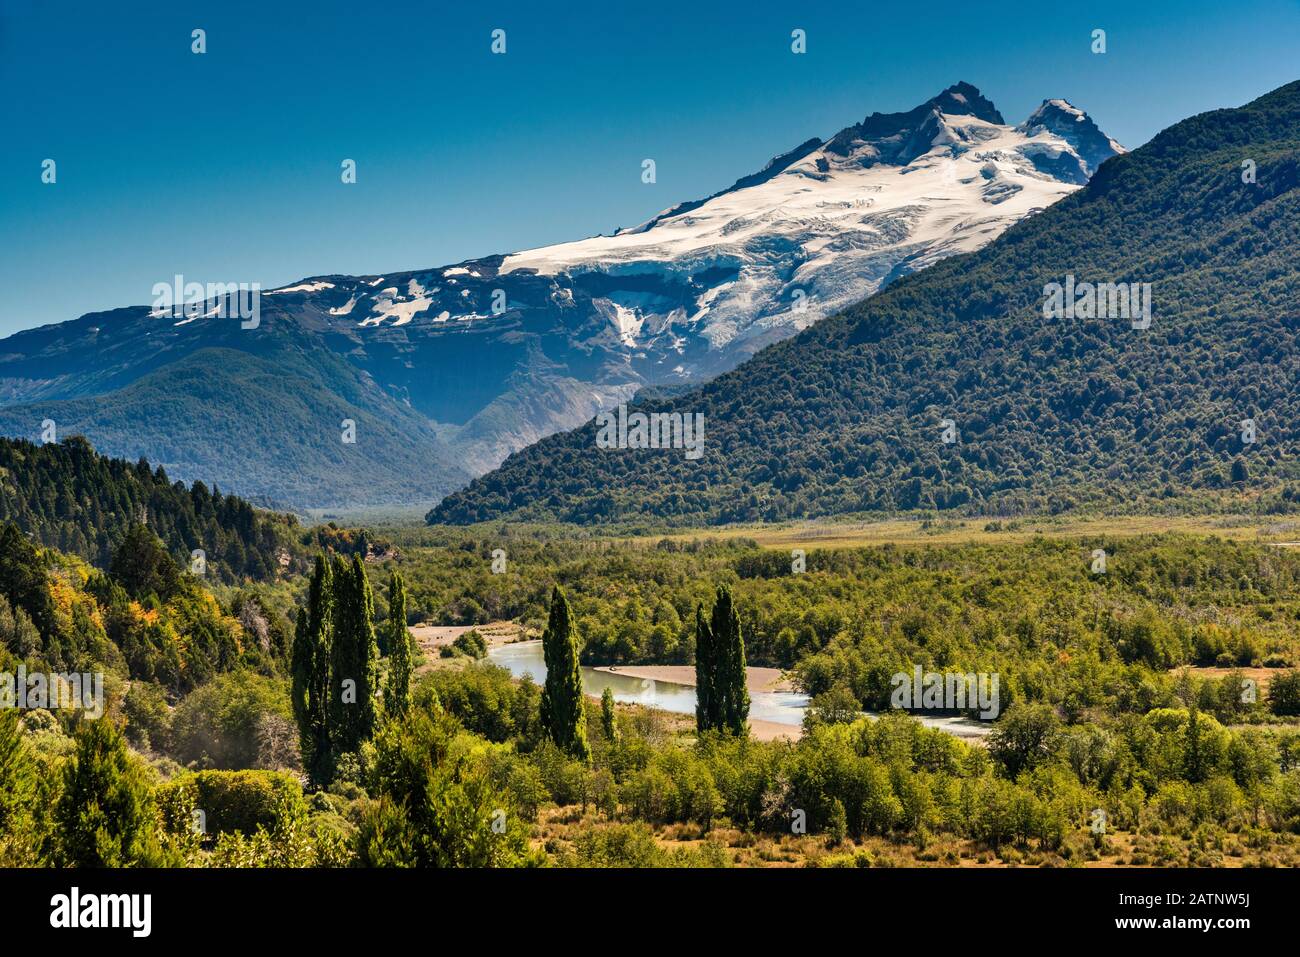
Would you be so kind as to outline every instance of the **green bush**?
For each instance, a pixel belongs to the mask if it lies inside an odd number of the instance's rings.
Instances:
[[[262,716],[268,714],[292,718],[287,682],[269,678],[247,671],[236,671],[216,678],[189,694],[175,710],[172,725],[172,754],[180,763],[201,768],[236,770],[254,767],[258,761],[258,725]]]
[[[128,740],[139,749],[155,748],[164,752],[168,748],[171,723],[171,713],[162,687],[157,684],[138,681],[132,683],[123,700],[123,710],[127,720],[125,731]]]
[[[416,708],[400,721],[388,722],[375,737],[370,789],[378,798],[366,808],[355,840],[359,860],[365,866],[392,867],[514,867],[540,863],[540,857],[528,848],[528,831],[507,794],[493,784],[484,743],[462,732],[450,715]]]
[[[1277,715],[1300,715],[1300,670],[1291,670],[1273,676],[1269,686],[1268,700],[1270,710]]]
[[[306,806],[301,786],[295,778],[281,772],[252,770],[232,771],[207,770],[181,776],[164,786],[168,788],[191,788],[194,793],[194,808],[203,812],[206,832],[211,835],[234,831],[252,836],[259,826],[273,832],[289,815],[306,812]]]
[[[540,690],[530,679],[515,683],[507,669],[489,663],[480,663],[459,670],[443,669],[432,671],[422,684],[420,700],[427,706],[429,692],[433,693],[444,710],[455,716],[465,728],[496,742],[503,742],[517,738],[525,749],[540,738],[539,713]]]
[[[487,647],[485,639],[476,629],[472,629],[457,636],[451,647],[462,654],[475,659],[485,658],[487,654]]]
[[[610,824],[585,827],[576,837],[572,851],[562,857],[560,863],[565,866],[593,868],[615,868],[724,867],[728,865],[725,849],[713,842],[706,843],[701,849],[665,849],[656,842],[650,828],[644,824]]]

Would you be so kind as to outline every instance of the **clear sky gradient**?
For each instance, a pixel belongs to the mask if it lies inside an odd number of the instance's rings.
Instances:
[[[152,285],[179,273],[196,282],[259,282],[267,289],[310,275],[416,269],[592,235],[639,222],[671,204],[715,192],[811,136],[826,137],[873,111],[907,110],[960,79],[972,82],[995,102],[1009,122],[1021,122],[1044,97],[1063,97],[1089,112],[1103,129],[1131,149],[1182,117],[1245,102],[1300,76],[1300,5],[1294,2],[924,3],[627,0],[508,3],[262,2],[166,2],[96,3],[2,0],[0,21],[0,335],[97,310],[150,302]],[[492,29],[506,29],[507,54],[490,53]],[[191,30],[207,30],[207,53],[191,54]],[[657,161],[657,184],[641,183],[642,159]],[[807,31],[807,54],[790,52],[794,28]],[[357,184],[340,183],[340,163],[357,162]],[[1095,28],[1108,31],[1105,55],[1089,51]],[[45,158],[57,161],[57,184],[40,182]]]

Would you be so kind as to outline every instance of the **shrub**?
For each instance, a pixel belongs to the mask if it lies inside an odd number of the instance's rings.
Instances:
[[[465,728],[498,743],[517,739],[526,751],[540,738],[538,713],[541,692],[532,681],[526,679],[516,684],[507,669],[489,663],[482,663],[458,670],[445,669],[432,672],[425,680],[422,691],[425,696],[422,700],[427,707],[428,695],[431,691],[445,710],[457,718]]]
[[[181,763],[202,768],[237,770],[255,767],[259,759],[258,727],[263,716],[269,714],[292,718],[287,683],[245,671],[236,671],[216,678],[189,694],[176,709],[172,724],[172,754]]]
[[[506,794],[493,785],[481,743],[460,732],[454,719],[445,714],[415,709],[404,720],[387,723],[375,738],[370,788],[379,797],[365,812],[356,839],[358,861],[365,866],[396,867],[511,867],[539,863],[539,856],[528,848],[527,831]]]
[[[487,652],[487,647],[485,639],[476,629],[471,629],[457,637],[452,644],[452,648],[464,655],[476,659],[486,658]]]
[[[1269,686],[1268,700],[1270,710],[1275,714],[1281,716],[1300,715],[1300,670],[1291,670],[1273,676]]]
[[[124,737],[110,718],[83,722],[76,735],[76,751],[63,767],[62,790],[53,809],[52,856],[60,866],[97,867],[159,866],[175,862],[166,860],[159,842],[159,820],[155,812],[149,771],[127,747]]]
[[[167,748],[172,716],[162,687],[155,683],[138,681],[131,684],[123,699],[123,710],[127,720],[125,731],[128,740],[136,747],[143,750],[154,748],[164,752]]]
[[[181,776],[167,784],[165,788],[191,788],[194,793],[194,808],[203,812],[207,834],[214,834],[235,831],[248,835],[254,834],[259,826],[273,832],[290,815],[306,811],[301,785],[292,776],[278,772],[254,770],[232,771],[208,770]]]
[[[1023,771],[1030,770],[1052,753],[1059,727],[1059,719],[1051,707],[1044,704],[1022,705],[1012,705],[1003,716],[989,736],[988,743],[989,753],[1003,768],[1012,779]]]
[[[652,831],[646,824],[610,824],[585,827],[576,837],[572,851],[561,857],[561,864],[572,867],[607,868],[724,867],[728,865],[725,849],[715,842],[708,842],[698,850],[684,849],[666,850],[656,842]]]

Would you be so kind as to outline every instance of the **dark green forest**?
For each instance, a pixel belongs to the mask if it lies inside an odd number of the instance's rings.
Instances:
[[[35,444],[24,440],[0,438],[0,522],[10,522],[41,544],[79,557],[105,568],[133,524],[145,523],[163,540],[171,554],[188,568],[193,550],[204,551],[207,575],[231,584],[247,578],[262,580],[302,567],[302,530],[294,517],[258,510],[242,499],[196,481],[192,486],[170,481],[162,467],[153,468],[144,460],[134,463],[98,455],[84,438],[74,436],[60,443]]]

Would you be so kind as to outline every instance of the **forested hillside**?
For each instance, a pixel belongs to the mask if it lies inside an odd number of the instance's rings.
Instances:
[[[1294,303],[1300,274],[1300,83],[1292,83],[1242,108],[1209,112],[1178,123],[1140,149],[1105,162],[1087,187],[1012,228],[980,252],[945,260],[783,343],[692,393],[642,407],[705,415],[704,455],[689,460],[679,448],[597,448],[595,424],[538,442],[430,511],[430,522],[468,523],[506,516],[591,523],[624,520],[689,523],[790,519],[847,512],[931,508],[1005,514],[1096,505],[1150,509],[1201,507],[1209,499],[1234,496],[1251,508],[1282,511],[1295,507],[1300,445],[1300,312]],[[1150,283],[1152,312],[1150,328],[1135,329],[1129,318],[1044,318],[1045,288],[1073,276],[1080,283]]]
[[[85,439],[73,436],[63,442],[39,445],[23,440],[0,438],[0,522],[11,522],[41,544],[81,557],[104,569],[133,524],[144,522],[165,544],[170,554],[188,568],[194,550],[203,550],[206,575],[229,584],[247,578],[263,580],[298,567],[304,552],[296,517],[257,510],[247,502],[196,481],[189,489],[182,482],[171,482],[162,467],[152,468],[144,459],[135,464],[98,455]]]
[[[133,459],[143,454],[186,481],[218,481],[263,507],[286,508],[431,500],[462,483],[469,474],[444,461],[445,453],[427,418],[389,396],[368,376],[325,346],[269,296],[257,330],[244,331],[236,321],[204,325],[201,337],[192,325],[176,326],[150,317],[145,307],[92,314],[58,326],[21,332],[6,341],[10,354],[0,359],[0,376],[13,391],[16,381],[51,379],[46,390],[0,407],[0,434],[33,438],[38,423],[48,418],[58,423],[60,434],[83,434],[109,454]],[[355,442],[342,441],[345,420],[354,423]]]

